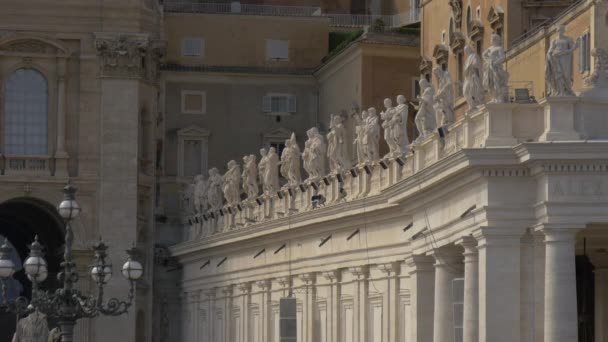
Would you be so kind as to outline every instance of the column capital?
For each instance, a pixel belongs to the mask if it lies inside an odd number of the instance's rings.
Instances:
[[[263,279],[265,280],[260,280],[255,282],[256,286],[260,288],[262,290],[267,290],[271,288],[271,279]]]
[[[394,276],[398,274],[400,270],[400,262],[390,262],[388,263],[378,264],[378,269],[390,276]]]
[[[405,258],[406,265],[407,265],[409,269],[409,274],[413,274],[417,272],[431,272],[435,270],[433,266],[434,262],[434,258],[430,256],[413,254]]]
[[[280,277],[276,278],[277,283],[283,288],[286,288],[290,286],[291,282],[291,276],[283,276],[285,277]]]
[[[573,225],[563,225],[539,225],[535,227],[535,230],[544,234],[544,240],[545,244],[551,243],[562,242],[569,242],[574,243],[576,238],[577,233],[581,231],[584,227]]]
[[[221,291],[225,297],[228,297],[233,295],[234,285],[229,285],[224,287],[223,288],[222,286]]]
[[[246,283],[241,283],[237,285],[238,290],[243,294],[249,294],[247,293],[251,292],[252,286],[252,282],[244,282]]]
[[[462,246],[465,250],[465,254],[468,252],[475,252],[476,254],[478,242],[477,241],[472,235],[468,235],[460,238],[455,241],[455,244],[458,245]]]
[[[512,246],[521,244],[521,237],[525,234],[526,228],[508,227],[490,227],[484,226],[475,230],[472,235],[478,242],[478,249],[493,245],[500,246]]]
[[[213,299],[216,297],[218,288],[216,287],[214,287],[209,289],[203,290],[204,295],[205,295],[210,298],[208,299]]]
[[[350,266],[349,271],[351,274],[359,279],[363,279],[367,277],[369,272],[369,268],[366,264],[365,266],[361,266],[351,267]]]
[[[315,283],[316,279],[316,273],[312,272],[308,273],[300,274],[298,277],[308,285],[311,285]]]
[[[341,277],[341,271],[339,270],[334,270],[330,271],[326,271],[321,273],[322,276],[332,283],[337,282],[339,282]]]

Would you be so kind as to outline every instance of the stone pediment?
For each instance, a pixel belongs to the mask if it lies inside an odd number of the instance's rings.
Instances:
[[[291,134],[291,131],[285,128],[281,127],[279,128],[274,129],[264,132],[263,137],[266,139],[282,139],[284,140],[289,138]]]
[[[433,56],[438,64],[441,64],[448,61],[447,60],[449,55],[449,48],[444,44],[436,44],[433,50]]]
[[[499,5],[493,5],[490,10],[488,16],[488,21],[495,32],[498,28],[503,28],[504,16],[504,12],[503,8]]]
[[[29,36],[15,35],[6,37],[0,41],[0,52],[14,54],[23,54],[32,55],[30,54],[47,55],[61,57],[68,57],[70,53],[69,49],[59,42],[55,40],[34,36]]]
[[[450,47],[453,53],[459,53],[463,51],[464,47],[466,44],[466,37],[460,32],[453,32],[450,38]]]
[[[469,31],[469,38],[473,41],[477,41],[483,39],[483,34],[484,30],[483,23],[479,20],[473,20]]]
[[[206,137],[210,136],[210,131],[206,129],[196,126],[188,126],[177,131],[177,135],[181,137],[183,136],[196,137]]]
[[[431,72],[432,68],[432,59],[426,56],[421,56],[421,60],[419,66],[419,68],[421,75],[424,75]]]

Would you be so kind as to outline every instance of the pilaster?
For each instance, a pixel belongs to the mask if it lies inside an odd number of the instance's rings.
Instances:
[[[433,265],[434,261],[433,257],[420,255],[412,255],[406,258],[406,264],[409,270],[411,287],[411,306],[412,310],[411,321],[411,341],[418,342],[433,342],[433,326],[434,304],[434,281],[435,275]]]
[[[477,246],[477,241],[471,236],[465,236],[457,241],[456,244],[464,248],[464,298],[463,313],[463,342],[479,342],[479,293],[478,289],[479,285],[479,260]]]
[[[340,313],[341,309],[340,303],[341,295],[341,270],[336,270],[332,271],[323,272],[322,275],[330,282],[330,288],[329,303],[328,307],[331,313],[330,315],[329,334],[330,338],[329,342],[340,342],[340,331],[341,317]]]
[[[383,340],[391,342],[397,342],[398,338],[398,327],[400,326],[398,321],[399,289],[399,280],[398,276],[400,271],[400,266],[398,262],[393,262],[389,263],[381,264],[378,266],[381,271],[387,275],[386,293],[384,297],[383,314],[388,319],[384,319],[383,334]]]
[[[608,322],[608,251],[604,250],[591,253],[589,256],[594,267],[595,279],[595,342],[608,342],[608,327],[605,322]]]
[[[315,342],[315,315],[316,285],[316,273],[307,273],[299,275],[301,280],[305,283],[305,297],[303,313],[303,342]]]
[[[349,268],[349,271],[355,279],[355,295],[353,304],[354,306],[354,325],[355,329],[354,334],[354,342],[367,342],[367,333],[368,297],[368,282],[369,270],[368,266],[358,266]]]

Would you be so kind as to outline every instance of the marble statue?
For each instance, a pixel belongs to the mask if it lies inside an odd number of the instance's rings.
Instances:
[[[16,331],[13,337],[12,342],[49,342],[49,330],[46,316],[37,310],[18,321]]]
[[[264,186],[263,189],[265,193],[273,193],[279,190],[280,187],[279,182],[279,157],[274,147],[270,147],[266,156],[264,172],[263,177],[263,182]]]
[[[451,77],[448,71],[437,65],[433,70],[437,85],[434,99],[437,105],[436,107],[438,112],[435,114],[440,114],[440,121],[439,118],[437,124],[440,128],[446,126],[454,122],[454,102],[453,85]]]
[[[253,155],[245,156],[243,158],[243,171],[242,173],[243,189],[246,194],[248,199],[251,200],[255,199],[259,195],[258,181],[258,177],[257,160],[256,156],[252,154]]]
[[[239,165],[236,161],[232,160],[227,163],[227,171],[223,177],[223,193],[228,205],[232,206],[237,204],[240,200],[241,186],[241,170]]]
[[[585,81],[587,87],[593,87],[604,88],[608,87],[608,50],[601,48],[595,48],[591,51],[591,55],[594,59],[594,70],[592,74]]]
[[[464,49],[467,56],[463,71],[464,73],[463,94],[467,103],[469,112],[475,110],[483,103],[484,97],[482,81],[482,66],[480,57],[472,47],[467,44]]]
[[[365,147],[365,153],[367,158],[367,162],[371,163],[379,160],[379,152],[380,130],[379,120],[376,109],[374,107],[370,107],[367,112],[368,112],[368,116],[366,120],[366,131],[364,137],[363,143]]]
[[[572,89],[572,67],[573,53],[578,45],[574,40],[564,34],[565,30],[564,25],[558,25],[558,37],[552,41],[549,48],[546,56],[545,77],[547,88],[547,95],[552,96],[574,96]]]
[[[266,149],[261,147],[260,152],[260,160],[257,167],[258,167],[258,171],[259,183],[261,187],[263,192],[265,192],[265,182],[264,178],[265,172],[267,165],[267,159],[268,153]]]
[[[56,327],[50,331],[48,341],[51,342],[61,342],[61,332],[59,328],[60,327]]]
[[[366,123],[368,116],[368,111],[364,110],[359,117],[355,112],[353,115],[356,121],[355,132],[355,138],[352,145],[355,145],[358,165],[361,166],[365,164],[367,159],[365,149],[364,140],[366,129]]]
[[[309,177],[307,180],[316,180],[323,176],[325,171],[325,167],[326,145],[324,141],[323,136],[319,133],[317,128],[313,127],[307,131],[308,140],[305,143],[304,153],[302,154],[303,166]]]
[[[409,144],[409,140],[407,135],[408,119],[409,113],[409,109],[404,95],[398,95],[396,99],[397,101],[397,105],[395,108],[396,113],[401,119],[402,124],[400,126],[400,131],[399,129],[400,136],[400,140],[399,138],[400,143],[401,151],[406,151]]]
[[[219,172],[218,168],[212,168],[209,170],[208,189],[208,202],[211,210],[219,210],[223,205],[223,179]]]
[[[183,184],[183,188],[181,192],[181,196],[182,208],[183,212],[188,215],[194,213],[195,209],[195,202],[194,204],[195,196],[195,183],[187,183]]]
[[[327,136],[327,154],[331,173],[337,174],[350,167],[347,156],[346,135],[346,130],[343,123],[344,121],[343,117],[339,115],[332,115],[330,121],[330,131]]]
[[[421,78],[419,82],[421,95],[416,96],[419,102],[418,109],[415,119],[416,126],[420,135],[415,142],[417,142],[423,139],[434,131],[435,131],[437,127],[435,111],[433,107],[434,99],[434,91],[430,83],[425,78]]]
[[[288,187],[295,187],[301,183],[301,178],[300,169],[301,165],[300,161],[301,153],[295,137],[295,133],[292,133],[291,138],[285,141],[285,145],[281,157],[281,173],[288,181],[286,185]]]
[[[384,137],[387,144],[389,148],[389,153],[384,157],[393,157],[398,156],[401,152],[401,146],[400,142],[401,138],[401,126],[403,125],[401,116],[397,114],[395,109],[392,105],[392,101],[387,97],[384,101],[385,111],[381,112],[380,116],[383,121],[382,126],[384,130]]]
[[[502,41],[500,36],[496,34],[492,34],[491,42],[492,42],[490,47],[484,51],[483,56],[483,86],[490,95],[490,103],[505,103],[509,101],[508,86],[509,73],[503,69],[503,64],[506,59],[504,48],[502,46]]]
[[[194,210],[196,214],[201,214],[207,211],[208,205],[208,182],[205,180],[203,175],[197,175],[194,179]]]

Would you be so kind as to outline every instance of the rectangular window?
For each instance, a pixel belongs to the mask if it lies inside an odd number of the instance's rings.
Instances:
[[[183,176],[187,177],[191,177],[202,173],[202,164],[203,150],[202,141],[198,140],[184,140],[184,147],[183,151],[184,155],[182,156],[184,164],[184,169]]]
[[[189,114],[206,114],[206,93],[203,91],[181,91],[181,109],[182,113]]]
[[[578,51],[579,55],[579,72],[584,73],[590,71],[591,58],[590,39],[590,33],[588,32],[579,37],[579,47]]]
[[[266,60],[289,60],[289,41],[281,40],[277,40],[268,39],[266,42]]]
[[[191,57],[200,57],[204,56],[204,39],[200,38],[184,38],[182,42],[182,56]]]
[[[263,113],[296,113],[296,97],[292,95],[286,94],[269,94],[263,97]]]

